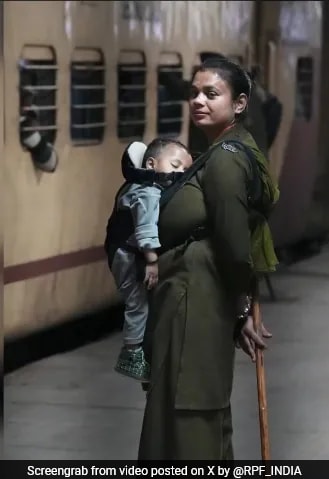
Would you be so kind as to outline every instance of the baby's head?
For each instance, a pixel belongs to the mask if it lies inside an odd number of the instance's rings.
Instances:
[[[159,173],[183,172],[192,165],[192,158],[186,147],[178,141],[172,139],[160,138],[155,138],[148,146],[143,158],[142,168],[152,169]]]

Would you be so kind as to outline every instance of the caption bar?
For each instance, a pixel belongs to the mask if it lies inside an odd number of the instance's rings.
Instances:
[[[76,477],[125,477],[129,476],[134,477],[146,477],[153,478],[169,476],[208,477],[217,477],[241,479],[241,478],[257,476],[270,477],[288,477],[303,476],[301,467],[297,465],[274,465],[260,465],[226,466],[218,465],[196,466],[185,466],[179,467],[175,466],[165,467],[155,467],[151,466],[145,467],[130,466],[126,465],[121,467],[101,467],[93,465],[92,466],[70,467],[41,467],[30,465],[27,466],[27,476],[32,477],[63,477],[67,478]]]

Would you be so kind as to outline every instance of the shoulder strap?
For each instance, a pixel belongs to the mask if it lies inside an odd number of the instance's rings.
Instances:
[[[160,208],[164,207],[168,203],[175,193],[179,190],[196,174],[199,169],[201,169],[208,159],[210,155],[214,148],[218,146],[221,143],[216,143],[210,147],[207,151],[197,158],[189,169],[175,182],[162,193],[160,200]]]
[[[125,189],[130,185],[130,182],[126,181],[120,186],[120,187],[116,194],[114,201],[113,211],[115,211],[117,208],[118,201],[120,197],[120,196]]]
[[[160,201],[160,208],[164,207],[174,195],[180,189],[196,174],[198,170],[202,168],[208,159],[212,151],[218,146],[223,144],[228,145],[232,145],[245,152],[249,162],[252,172],[252,178],[249,192],[254,203],[262,197],[262,183],[259,172],[257,160],[252,150],[244,144],[236,140],[229,140],[220,142],[213,145],[203,154],[197,158],[189,170],[186,171],[180,179],[162,193]]]
[[[124,176],[125,180],[129,183],[145,184],[150,183],[150,184],[157,183],[162,184],[168,182],[175,182],[183,176],[183,173],[179,172],[164,173],[160,173],[154,172],[156,171],[152,169],[138,168],[126,168],[124,171]]]
[[[263,186],[256,157],[251,148],[247,146],[243,143],[239,141],[235,140],[231,140],[227,142],[227,144],[233,145],[245,153],[249,162],[251,169],[252,173],[252,177],[249,188],[249,194],[251,195],[253,203],[257,202],[261,199],[263,191]]]

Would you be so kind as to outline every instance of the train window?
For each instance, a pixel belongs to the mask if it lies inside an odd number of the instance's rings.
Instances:
[[[183,110],[182,87],[181,83],[183,80],[183,71],[182,67],[181,56],[177,54],[167,53],[163,53],[160,57],[160,64],[158,68],[158,100],[157,123],[157,131],[160,136],[178,136],[181,132],[183,120]]]
[[[118,75],[118,120],[117,133],[119,138],[125,140],[138,139],[142,139],[144,134],[146,122],[145,118],[146,106],[146,64],[144,52],[134,51],[121,51],[120,54],[118,67],[117,71]]]
[[[56,101],[57,86],[56,85],[57,68],[55,53],[51,47],[45,46],[24,46],[22,52],[18,65],[19,73],[20,113],[20,134],[21,142],[24,137],[37,131],[41,133],[49,143],[54,144],[57,132],[56,117],[57,110]]]
[[[105,92],[105,73],[104,58],[101,50],[76,48],[73,54],[73,58],[71,64],[71,138],[74,145],[90,145],[102,142],[106,125],[105,118],[106,99]]]
[[[296,93],[295,114],[297,117],[301,117],[310,122],[312,115],[313,83],[313,57],[299,57],[297,61],[296,74]]]

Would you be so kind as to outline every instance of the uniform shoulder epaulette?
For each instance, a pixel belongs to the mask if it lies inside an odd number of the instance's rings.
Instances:
[[[221,146],[223,149],[229,151],[233,153],[237,153],[238,151],[238,149],[234,146],[225,142],[223,142]]]

